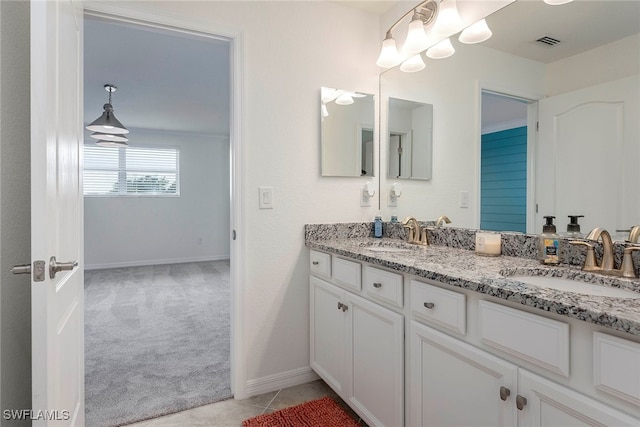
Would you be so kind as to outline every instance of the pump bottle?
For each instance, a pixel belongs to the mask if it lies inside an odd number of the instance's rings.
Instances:
[[[553,223],[554,216],[544,216],[546,223],[543,227],[543,231],[539,238],[539,260],[542,264],[549,265],[555,265],[559,264],[559,237],[556,233],[556,227]]]

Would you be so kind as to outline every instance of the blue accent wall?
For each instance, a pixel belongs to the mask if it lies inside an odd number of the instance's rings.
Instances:
[[[481,142],[481,211],[480,228],[485,230],[526,232],[526,202],[527,180],[527,126],[482,135]]]

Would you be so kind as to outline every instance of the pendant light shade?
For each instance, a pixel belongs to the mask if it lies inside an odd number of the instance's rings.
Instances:
[[[463,30],[459,37],[459,41],[466,44],[472,44],[479,43],[485,41],[491,37],[492,33],[487,24],[485,18],[468,27]]]
[[[457,7],[456,0],[442,0],[439,13],[433,28],[434,33],[447,36],[455,33],[459,31],[463,25],[462,20],[458,12]]]
[[[376,63],[379,67],[384,68],[390,68],[400,64],[401,60],[399,53],[397,49],[395,40],[394,40],[389,33],[383,42],[380,54]]]
[[[94,132],[113,134],[126,134],[130,131],[118,120],[117,120],[113,112],[113,108],[111,102],[111,94],[117,90],[117,87],[111,84],[105,84],[104,87],[109,94],[109,102],[103,105],[104,111],[102,115],[85,128]]]
[[[339,105],[349,105],[354,103],[354,101],[351,95],[351,93],[347,92],[340,94],[337,98],[336,97],[335,103]]]
[[[120,142],[112,141],[98,140],[100,141],[96,141],[95,145],[103,147],[113,147],[118,148],[122,147],[126,147],[129,145],[125,142]]]
[[[443,40],[427,50],[426,54],[428,58],[435,59],[443,59],[451,56],[456,52],[449,38],[448,39]]]
[[[116,142],[128,142],[128,138],[123,135],[125,134],[122,134],[100,133],[96,132],[91,135],[92,138],[99,140],[109,141]]]
[[[424,51],[429,45],[429,41],[425,31],[423,21],[415,13],[413,20],[410,22],[406,39],[403,48],[404,53],[411,55]]]
[[[420,71],[425,68],[425,64],[421,57],[422,55],[418,54],[409,58],[402,63],[399,69],[404,72],[415,72]]]
[[[545,3],[551,5],[560,5],[568,3],[574,0],[544,0]]]

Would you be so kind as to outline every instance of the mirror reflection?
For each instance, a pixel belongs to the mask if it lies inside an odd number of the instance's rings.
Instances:
[[[432,180],[405,184],[397,207],[390,208],[383,203],[385,214],[412,215],[427,221],[445,213],[457,226],[540,233],[544,215],[555,215],[558,232],[565,232],[569,215],[585,215],[580,220],[583,232],[601,226],[615,234],[616,230],[626,230],[640,222],[640,170],[637,166],[640,155],[640,130],[637,125],[640,109],[640,2],[634,1],[576,1],[554,7],[541,1],[517,1],[485,18],[494,35],[483,43],[472,45],[460,43],[457,36],[451,37],[456,53],[449,58],[438,60],[427,59],[425,70],[405,74],[396,67],[381,74],[381,99],[388,97],[419,99],[434,105]],[[487,206],[489,185],[482,172],[504,173],[519,166],[518,228],[505,225],[507,208],[498,201],[493,207]],[[526,141],[514,160],[490,165],[483,157],[483,135],[520,127],[520,139]],[[483,122],[496,113],[483,97],[483,93],[518,101],[523,110],[514,126],[490,129]],[[500,184],[494,197],[510,199],[507,186]],[[500,225],[488,225],[494,220],[485,216],[493,209]],[[387,144],[381,144],[381,159],[389,154]],[[381,189],[388,185],[387,174],[382,175]],[[628,232],[620,231],[618,237],[626,237]],[[507,183],[517,181],[506,176]],[[381,122],[381,136],[386,126]]]
[[[344,177],[367,176],[373,176],[374,168],[374,96],[370,94],[365,94],[352,91],[321,87],[321,166],[322,176],[339,176]]]
[[[431,179],[431,170],[433,105],[390,97],[388,103],[388,160],[387,177],[392,178],[426,180]]]

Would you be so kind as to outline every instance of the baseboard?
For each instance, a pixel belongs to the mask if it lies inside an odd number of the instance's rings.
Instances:
[[[149,266],[156,265],[173,264],[195,262],[218,261],[231,259],[229,255],[220,255],[218,256],[190,257],[188,258],[161,259],[155,260],[143,260],[126,262],[122,262],[99,264],[86,264],[84,268],[86,270],[93,270],[128,267]]]
[[[309,366],[304,368],[301,368],[247,381],[245,391],[247,397],[255,396],[261,394],[314,381],[320,378]]]

